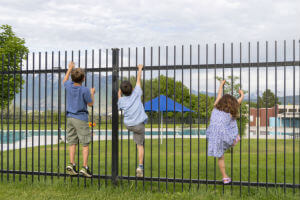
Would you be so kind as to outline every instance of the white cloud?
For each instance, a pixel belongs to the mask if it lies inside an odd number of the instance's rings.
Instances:
[[[239,1],[233,0],[199,1],[160,1],[156,0],[152,1],[125,0],[99,1],[94,0],[82,1],[53,0],[49,1],[34,0],[24,1],[10,0],[0,2],[0,24],[11,24],[18,35],[25,38],[31,50],[87,49],[107,47],[148,46],[155,45],[177,44],[226,42],[268,40],[278,40],[298,38],[300,29],[296,22],[300,15],[297,9],[300,5],[300,1],[268,1]]]
[[[101,0],[51,0],[47,1],[39,0],[26,0],[22,1],[12,0],[0,0],[0,24],[10,24],[18,36],[25,38],[27,46],[33,51],[69,50],[74,49],[76,54],[78,50],[102,49],[102,64],[105,64],[105,49],[115,47],[124,47],[124,67],[128,62],[128,47],[131,47],[131,66],[135,65],[135,46],[155,47],[153,57],[153,64],[157,66],[158,60],[157,45],[162,46],[161,53],[161,64],[165,64],[165,46],[169,44],[169,64],[173,63],[173,45],[177,45],[176,63],[181,64],[181,44],[186,45],[184,52],[185,63],[189,63],[189,50],[187,45],[193,44],[193,53],[192,63],[197,64],[197,43],[201,44],[200,63],[205,63],[206,55],[205,44],[209,43],[209,63],[214,63],[213,44],[217,42],[217,63],[222,63],[222,43],[225,42],[225,62],[231,62],[230,42],[234,42],[234,62],[239,62],[239,42],[243,42],[242,51],[242,62],[248,62],[248,41],[251,41],[251,61],[256,63],[256,41],[260,41],[260,62],[266,61],[265,41],[269,39],[269,60],[274,61],[274,40],[278,40],[278,60],[283,60],[283,40],[287,39],[287,60],[291,60],[293,55],[291,40],[296,39],[298,43],[300,30],[298,23],[300,16],[298,9],[300,5],[300,0],[267,0],[263,1],[257,0],[203,0],[199,1],[191,0],[113,0],[109,1]],[[146,48],[146,63],[150,65],[150,49]],[[142,49],[139,49],[138,63],[142,61]],[[298,44],[297,42],[296,50],[297,60],[299,53]],[[213,81],[213,76],[209,73],[209,81]],[[272,76],[270,85],[274,83]],[[254,80],[252,87],[256,88]],[[92,62],[89,56],[88,63]],[[98,60],[94,65],[98,66]],[[282,80],[278,80],[281,86]],[[263,82],[260,87],[264,87]]]

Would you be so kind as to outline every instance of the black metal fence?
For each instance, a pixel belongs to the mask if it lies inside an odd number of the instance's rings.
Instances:
[[[110,178],[114,184],[132,184],[143,187],[171,190],[205,186],[221,187],[223,191],[228,187],[232,192],[234,187],[247,188],[258,186],[290,188],[295,191],[300,189],[300,141],[299,136],[300,110],[300,64],[300,46],[294,40],[289,47],[286,41],[280,43],[251,44],[199,46],[151,48],[119,49],[77,52],[35,53],[24,55],[2,55],[1,89],[1,179],[21,181],[30,177],[32,181],[57,177],[68,181],[66,166],[69,159],[66,140],[66,98],[64,89],[61,83],[69,61],[74,61],[76,66],[84,68],[86,72],[85,86],[96,88],[96,104],[90,111],[90,122],[95,122],[96,126],[91,128],[91,138],[89,163],[93,176],[90,180],[77,176],[69,179],[80,183],[83,179],[85,184],[89,181],[99,185],[107,185]],[[144,170],[144,178],[137,178],[134,173],[138,162],[136,146],[132,139],[132,135],[123,124],[123,115],[117,106],[117,93],[120,81],[127,79],[134,84],[137,71],[136,67],[139,63],[144,64],[142,87],[144,92],[142,99],[144,103],[162,94],[190,108],[193,112],[148,112],[149,120],[146,126]],[[226,92],[235,94],[240,87],[247,93],[240,111],[240,117],[238,121],[241,141],[236,147],[225,153],[226,168],[233,181],[229,186],[223,185],[215,157],[207,157],[207,142],[205,134],[216,93],[218,83],[217,79],[227,79],[229,84]],[[78,144],[77,155],[77,167],[81,162],[81,148]],[[279,115],[278,109],[285,109]],[[291,126],[286,120],[293,121]]]

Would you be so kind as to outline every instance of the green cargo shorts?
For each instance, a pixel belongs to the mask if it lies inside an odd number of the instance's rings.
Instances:
[[[78,144],[78,140],[83,146],[88,146],[91,140],[91,131],[90,133],[88,122],[73,118],[67,118],[67,142],[71,145]]]

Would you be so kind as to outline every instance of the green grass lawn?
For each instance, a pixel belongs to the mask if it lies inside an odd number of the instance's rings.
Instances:
[[[59,180],[55,179],[51,182],[50,180],[44,181],[45,180],[39,181],[35,180],[32,184],[31,179],[22,181],[16,180],[15,182],[6,180],[0,181],[0,195],[1,199],[11,199],[9,200],[20,199],[24,200],[55,199],[63,200],[66,199],[82,200],[91,199],[111,199],[120,200],[129,199],[127,200],[136,199],[146,200],[151,199],[159,200],[162,199],[179,199],[177,200],[188,199],[192,200],[201,199],[206,199],[210,200],[217,199],[252,199],[266,200],[275,199],[299,199],[299,193],[293,194],[289,189],[285,194],[281,188],[269,188],[267,192],[265,188],[258,188],[254,187],[249,190],[245,189],[240,193],[239,188],[234,187],[232,191],[230,190],[230,186],[225,186],[224,194],[221,186],[214,190],[212,186],[201,185],[198,189],[196,186],[191,188],[185,187],[182,193],[180,188],[176,188],[175,192],[158,191],[156,190],[151,191],[150,184],[146,182],[144,190],[140,185],[136,188],[133,182],[132,183],[115,187],[109,185],[105,187],[102,182],[99,189],[96,183],[91,185],[88,181],[85,188],[83,181],[81,181],[79,187],[76,181],[71,182],[69,178],[65,180],[61,178]]]
[[[206,157],[206,143],[205,139],[175,139],[175,152],[174,149],[174,140],[170,136],[168,140],[164,139],[162,144],[160,145],[157,139],[153,139],[151,149],[151,140],[147,139],[145,143],[145,176],[150,177],[152,172],[152,177],[166,177],[173,178],[175,169],[175,178],[196,179],[206,179],[206,171],[208,180],[214,180],[215,174],[217,180],[221,180],[221,175],[212,157]],[[260,139],[258,148],[256,139],[247,140],[243,139],[241,144],[242,146],[240,155],[240,143],[235,147],[232,155],[233,159],[231,161],[231,153],[225,153],[226,168],[228,175],[232,177],[234,181],[240,181],[240,169],[241,171],[241,181],[247,181],[256,182],[258,176],[259,182],[275,182],[275,141],[270,139],[268,142],[268,152],[266,155],[266,140]],[[143,192],[143,182],[139,180],[136,186],[138,191],[131,193],[130,191],[135,189],[135,181],[120,180],[120,184],[127,187],[124,190],[119,188],[111,188],[107,190],[101,190],[105,184],[101,181],[100,191],[96,191],[98,180],[87,180],[88,189],[83,189],[83,187],[73,189],[73,183],[70,183],[70,177],[66,179],[66,186],[63,181],[63,177],[58,178],[54,176],[54,181],[58,181],[57,185],[61,184],[70,193],[81,198],[85,197],[85,191],[93,191],[103,197],[109,196],[110,191],[113,193],[118,193],[125,198],[141,196],[144,200],[147,196],[153,196],[153,198],[163,198],[170,193],[149,193],[151,185],[148,181],[145,185],[147,193]],[[48,173],[50,171],[63,173],[65,160],[68,164],[68,151],[65,155],[64,143],[60,143],[59,147],[54,144],[51,152],[51,146],[34,147],[34,159],[32,159],[32,148],[27,148],[27,167],[28,171],[45,171],[45,166]],[[293,177],[295,177],[295,184],[299,184],[299,140],[295,141],[295,156],[293,157],[293,140],[286,140],[285,149],[283,140],[277,140],[277,171],[276,176],[278,183],[284,183],[284,173],[286,178],[286,183],[293,183]],[[111,141],[100,141],[102,142],[95,141],[91,146],[89,162],[94,174],[111,174]],[[170,197],[177,199],[188,198],[212,198],[216,195],[222,197],[222,186],[217,186],[217,195],[213,190],[214,186],[208,186],[208,192],[206,192],[206,185],[200,185],[200,193],[197,192],[198,184],[192,184],[191,188],[192,192],[189,194],[189,184],[184,184],[184,193],[173,193],[173,183],[168,182],[168,189],[166,189],[166,183],[161,182],[159,188],[157,183],[153,183],[153,191],[164,191],[171,192]],[[126,175],[134,176],[136,167],[136,149],[133,140],[122,140],[119,144],[119,175],[128,176]],[[15,170],[26,170],[26,149],[15,150]],[[9,165],[9,170],[13,170],[13,151],[3,152],[3,158],[1,161],[4,171]],[[57,195],[64,196],[65,189],[56,190],[57,186],[52,185],[47,182],[51,177],[47,177],[46,183],[38,184],[37,191],[42,191],[49,187]],[[22,192],[20,188],[29,188],[29,193],[35,193],[34,186],[28,185],[22,182],[17,184],[16,192]],[[265,198],[265,192],[256,193],[256,187],[252,187],[250,191],[251,195],[257,196]],[[13,175],[1,174],[4,180],[13,180]],[[181,183],[175,183],[176,192],[181,192]],[[276,197],[279,190],[269,188],[269,191]],[[242,195],[248,195],[248,187],[242,187]],[[239,196],[239,186],[233,186],[234,193]],[[230,193],[230,186],[225,186],[225,194]],[[26,175],[21,175],[22,180],[26,182]],[[31,182],[31,176],[27,176],[27,182]],[[9,184],[3,184],[8,188],[14,187]],[[287,193],[291,193],[293,189],[287,189]],[[80,178],[80,184],[83,184],[84,179]],[[15,175],[15,179],[18,180],[20,175]],[[259,191],[265,191],[265,188],[260,188]],[[100,158],[100,166],[98,169],[98,162]],[[248,149],[248,142],[250,142],[250,149]],[[293,173],[293,166],[295,166],[295,173]],[[39,178],[44,182],[44,177]],[[247,160],[250,154],[250,162]],[[241,158],[241,170],[240,167],[240,156]],[[112,197],[118,199],[117,195]],[[80,157],[80,167],[82,162]],[[36,181],[39,176],[35,176]],[[283,192],[279,192],[279,197],[282,193]],[[292,162],[295,157],[295,163]],[[40,158],[38,155],[40,150]],[[21,162],[21,168],[19,166]]]

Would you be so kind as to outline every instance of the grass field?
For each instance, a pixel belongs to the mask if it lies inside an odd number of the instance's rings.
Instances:
[[[193,200],[200,199],[206,199],[210,200],[217,199],[252,199],[266,200],[281,199],[299,199],[299,193],[293,194],[289,189],[285,194],[281,188],[269,188],[267,192],[265,188],[255,188],[257,187],[250,188],[250,191],[243,189],[241,194],[239,188],[234,187],[231,193],[230,186],[226,186],[223,194],[221,187],[217,187],[216,191],[210,186],[201,185],[199,188],[193,186],[189,191],[189,187],[185,187],[183,192],[177,187],[175,192],[157,191],[151,191],[150,185],[146,182],[144,190],[139,185],[136,189],[133,182],[128,185],[113,187],[109,185],[106,187],[101,185],[100,190],[96,184],[92,185],[88,183],[85,188],[81,181],[79,187],[75,181],[71,182],[69,178],[65,181],[62,179],[58,180],[54,179],[52,183],[50,180],[44,181],[45,180],[39,182],[36,180],[32,184],[31,180],[23,180],[19,183],[18,179],[16,182],[0,181],[0,198],[3,199],[11,199],[9,200],[20,199],[24,200],[57,199],[61,200],[68,199],[81,200],[108,199],[123,200],[140,199],[144,200],[153,199],[158,200],[163,199],[176,199],[180,200],[185,199]]]
[[[278,183],[292,183],[299,184],[300,177],[299,170],[300,169],[299,140],[295,140],[295,147],[292,140],[286,140],[286,146],[283,140],[277,140],[277,160],[276,177],[275,174],[275,140],[259,140],[259,146],[257,146],[257,140],[253,139],[249,140],[243,139],[241,145],[241,155],[240,152],[240,143],[235,147],[232,156],[233,160],[231,160],[231,153],[225,153],[226,167],[228,175],[232,177],[234,181],[239,181],[241,172],[241,180],[255,182],[275,182],[275,176]],[[175,178],[196,179],[206,179],[206,175],[209,180],[213,180],[216,174],[216,180],[221,180],[221,175],[212,157],[206,157],[206,143],[205,139],[175,139],[175,152],[174,149],[174,140],[170,136],[168,140],[164,139],[161,145],[157,139],[152,139],[152,149],[150,139],[145,141],[145,176],[150,177],[152,172],[152,177],[166,177],[173,178],[175,173]],[[43,171],[54,172],[64,173],[64,162],[68,163],[68,152],[64,150],[65,144],[60,142],[58,149],[58,145],[36,147],[27,149],[27,171]],[[93,147],[90,151],[91,156],[89,162],[94,174],[111,174],[111,141],[96,141],[89,147]],[[132,140],[121,140],[119,147],[119,175],[128,176],[126,175],[134,176],[136,167],[136,150],[135,145]],[[26,149],[6,152],[2,152],[1,166],[5,169],[13,170],[13,159],[15,154],[15,170],[26,170]],[[206,185],[200,185],[200,193],[197,192],[198,184],[191,184],[192,193],[189,193],[189,184],[184,184],[184,192],[172,194],[172,198],[212,198],[216,195],[213,190],[214,186],[208,186],[208,192],[206,192]],[[128,191],[135,190],[135,181],[120,180],[120,183],[129,188],[123,190],[119,188],[97,191],[100,196],[109,195],[109,191],[116,192],[129,197],[136,195],[144,199],[147,199],[143,192],[143,182],[139,180],[136,186],[138,190],[132,194]],[[85,180],[89,189],[75,188],[74,195],[83,198],[86,190],[97,190],[98,180]],[[55,190],[55,194],[64,196],[64,189],[56,190],[57,186],[52,185],[48,182],[51,178],[47,176],[47,181],[36,188],[41,191],[45,190],[49,187]],[[166,183],[161,182],[159,187],[157,183],[153,183],[153,191],[162,191],[173,192],[173,183],[168,182],[168,189],[166,189]],[[52,177],[56,181],[72,193],[74,183],[70,183],[70,178],[66,177],[66,186],[63,181],[64,177]],[[259,188],[260,193],[256,193],[256,186],[250,189],[253,196],[261,197],[265,197],[265,188]],[[35,190],[33,185],[21,182],[17,184],[20,189],[29,187],[28,191]],[[269,192],[276,197],[282,195],[282,190],[269,188]],[[1,174],[1,179],[13,181],[13,175]],[[156,194],[160,198],[164,198],[165,193],[145,193],[155,198]],[[222,198],[222,186],[216,186],[217,190],[216,193]],[[181,192],[181,183],[175,183],[175,191]],[[234,195],[239,195],[239,186],[233,186]],[[242,187],[242,194],[247,196],[248,192],[248,187]],[[151,183],[145,182],[146,191],[150,191]],[[225,186],[225,192],[230,194],[231,186]],[[14,184],[3,184],[9,189]],[[22,180],[26,182],[26,175],[21,175]],[[101,178],[101,188],[104,188],[104,182]],[[27,182],[31,182],[31,176],[28,175]],[[19,180],[19,175],[15,175],[15,180]],[[287,193],[292,193],[292,189],[287,189]],[[80,184],[83,184],[84,179],[80,178]],[[32,160],[32,149],[34,153],[34,157]],[[38,177],[37,175],[33,178],[37,181]],[[39,180],[45,180],[42,175]],[[265,150],[268,144],[268,152]],[[100,168],[97,167],[100,160]],[[82,162],[80,157],[80,167]],[[118,200],[118,195],[114,197]],[[295,152],[293,155],[293,146]],[[248,147],[250,142],[250,150]],[[250,155],[250,163],[248,160]],[[110,184],[108,180],[108,188]],[[292,194],[289,198],[293,198]]]

